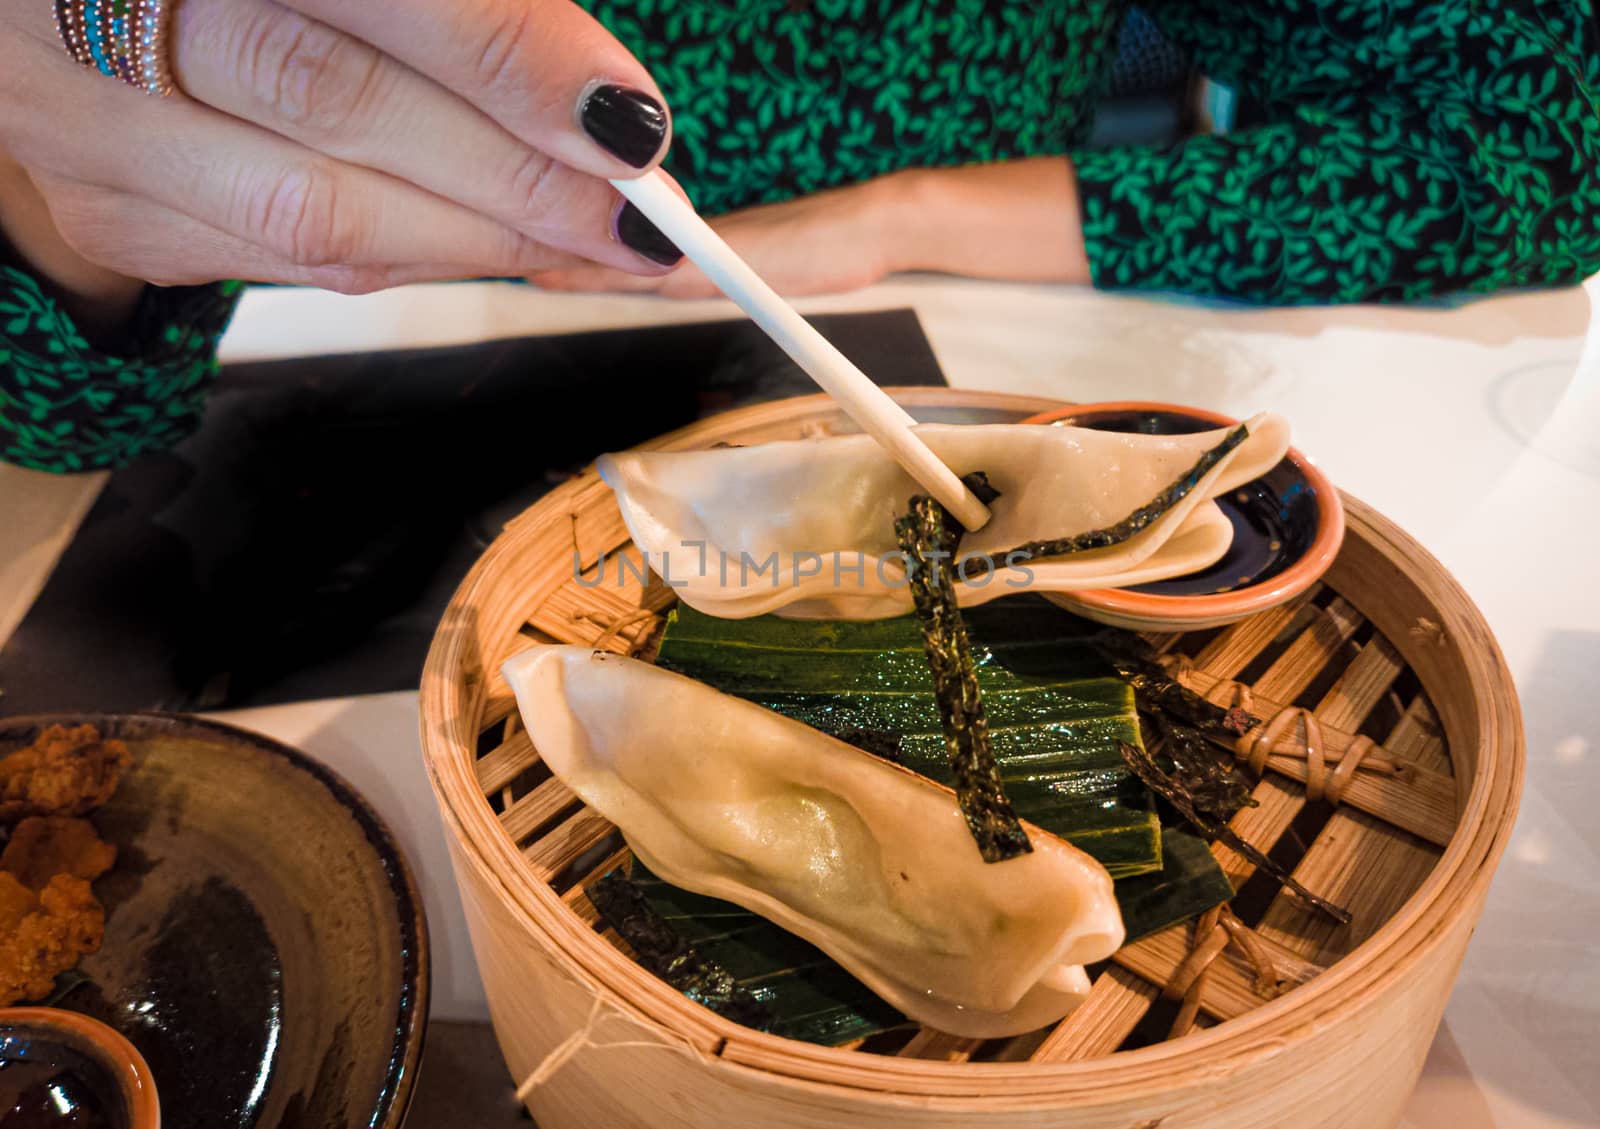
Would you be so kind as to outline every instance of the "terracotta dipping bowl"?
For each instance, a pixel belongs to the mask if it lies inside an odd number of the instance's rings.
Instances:
[[[1235,528],[1233,542],[1223,560],[1198,573],[1123,589],[1099,589],[1050,594],[1050,599],[1080,615],[1110,625],[1144,631],[1186,631],[1228,624],[1288,601],[1314,584],[1336,559],[1346,528],[1339,492],[1310,459],[1292,447],[1283,460],[1267,474],[1216,500]],[[1129,401],[1079,405],[1038,414],[1021,422],[1151,434],[1183,434],[1235,425],[1239,420],[1203,409],[1166,403]]]
[[[146,1061],[129,1041],[111,1027],[85,1015],[56,1008],[26,1007],[0,1010],[0,1098],[10,1094],[5,1085],[8,1066],[19,1068],[31,1062],[46,1063],[70,1070],[70,1081],[62,1083],[60,1093],[51,1095],[55,1102],[96,1102],[110,1129],[160,1129],[160,1110],[154,1083]],[[0,1125],[15,1111],[0,1100]]]

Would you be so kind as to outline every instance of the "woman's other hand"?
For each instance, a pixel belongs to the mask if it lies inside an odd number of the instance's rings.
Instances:
[[[774,289],[792,297],[859,289],[897,271],[923,270],[1018,281],[1086,283],[1091,279],[1083,244],[1074,176],[1067,158],[1038,158],[956,168],[906,170],[848,187],[732,213],[711,224]],[[641,277],[587,264],[532,274],[529,281],[550,290],[652,292],[679,299],[712,297],[718,290],[691,263],[664,277]]]
[[[620,242],[614,226],[622,201],[604,178],[636,175],[656,165],[668,145],[670,126],[661,95],[642,66],[586,13],[564,0],[182,0],[167,35],[180,94],[159,100],[75,64],[56,38],[50,0],[11,0],[0,7],[0,148],[18,162],[43,198],[59,238],[86,263],[129,278],[174,285],[228,278],[305,284],[358,293],[412,280],[525,273],[593,260],[623,271],[663,274],[674,255],[652,243],[643,255]],[[18,249],[44,241],[15,228],[38,217],[6,200],[7,232]]]

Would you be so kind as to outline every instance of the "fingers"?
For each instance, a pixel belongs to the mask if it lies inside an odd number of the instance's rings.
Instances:
[[[538,272],[527,277],[529,282],[545,290],[567,292],[655,293],[663,297],[679,300],[713,298],[722,294],[709,279],[695,267],[687,264],[671,274],[660,277],[644,277],[594,265],[582,264],[571,268]]]
[[[144,198],[56,177],[38,175],[58,231],[80,256],[104,269],[164,286],[201,284],[225,278],[309,286],[350,294],[361,294],[411,282],[447,280],[464,277],[463,267],[446,264],[349,266],[345,265],[305,266]]]
[[[659,278],[643,277],[599,266],[580,266],[569,269],[539,272],[529,275],[527,280],[541,289],[568,292],[651,292],[660,290],[663,280]]]
[[[600,177],[633,177],[658,162],[669,142],[670,122],[662,96],[643,66],[598,23],[568,0],[385,0],[287,0],[288,6],[361,39],[456,92],[524,142],[570,166]]]
[[[30,167],[143,196],[305,268],[430,263],[458,265],[480,274],[520,274],[571,261],[571,257],[471,210],[383,174],[337,161],[187,99],[155,100],[117,83],[87,75],[64,57],[60,61],[76,82],[69,97],[47,107],[23,105],[14,150]],[[44,97],[53,59],[34,68],[44,74],[39,85],[24,84],[30,102]]]
[[[267,0],[242,0],[253,6],[255,34],[231,42],[254,46],[256,83],[228,86],[202,61],[190,69],[209,96],[244,114],[249,97],[279,113],[274,129],[262,128],[183,97],[155,100],[78,68],[33,20],[0,51],[0,139],[33,168],[148,199],[261,252],[277,276],[338,265],[362,268],[424,263],[431,272],[517,275],[568,266],[575,260],[560,244],[628,270],[665,271],[677,254],[657,236],[638,256],[616,247],[619,200],[593,194],[583,177],[504,137],[480,114],[375,49],[303,18],[294,26]],[[428,115],[428,134],[458,140],[434,154],[421,152],[405,127]],[[602,34],[598,54],[613,58],[624,77],[648,83],[627,54]],[[543,7],[592,37],[597,29],[557,0],[538,0]],[[219,36],[214,7],[200,7],[198,27]],[[441,197],[446,189],[472,198],[470,206]],[[313,138],[348,159],[312,150]],[[625,233],[637,237],[648,225],[624,223]],[[394,175],[360,165],[394,163]],[[223,266],[215,274],[239,277],[249,272]],[[473,13],[482,17],[488,0],[474,0]],[[311,96],[331,85],[337,97]],[[579,136],[571,123],[556,132]],[[348,15],[354,8],[327,0]]]
[[[270,0],[184,0],[174,25],[174,66],[181,87],[195,99],[346,162],[381,171],[488,216],[541,243],[620,268],[660,273],[660,264],[619,244],[611,229],[620,198],[606,182],[567,167],[516,138],[461,97],[361,41]]]

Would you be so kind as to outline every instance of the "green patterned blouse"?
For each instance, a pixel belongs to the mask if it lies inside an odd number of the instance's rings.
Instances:
[[[1197,136],[1174,146],[1090,149],[1086,142],[1127,0],[583,0],[652,70],[674,109],[676,139],[667,165],[711,214],[865,179],[894,170],[1067,153],[1078,170],[1087,250],[1096,285],[1282,303],[1408,300],[1436,294],[1575,283],[1600,269],[1600,32],[1590,0],[1142,0],[1140,7],[1213,78],[1251,99],[1257,121],[1230,134]],[[173,442],[195,426],[238,285],[149,292],[138,320],[138,348],[124,357],[94,351],[29,275],[0,268],[0,459],[59,472],[111,466]]]

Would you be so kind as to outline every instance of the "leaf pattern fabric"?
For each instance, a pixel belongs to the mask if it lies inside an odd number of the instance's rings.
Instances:
[[[860,181],[905,167],[935,167],[1065,152],[1088,136],[1097,95],[1106,79],[1124,10],[1120,0],[579,0],[646,64],[673,108],[674,140],[665,166],[682,181],[699,209],[710,215]]]
[[[580,0],[649,66],[675,110],[675,140],[667,164],[708,215],[869,179],[895,170],[1068,153],[1077,169],[1085,241],[1095,284],[1277,303],[1416,299],[1434,294],[1577,282],[1600,269],[1600,31],[1592,0],[1141,0],[1140,7],[1212,77],[1247,95],[1259,119],[1229,135],[1193,137],[1170,147],[1087,148],[1094,107],[1105,86],[1126,0]],[[148,292],[132,347],[117,356],[94,351],[33,278],[0,268],[0,459],[57,472],[116,466],[192,431],[215,371],[215,347],[239,294],[238,284]]]
[[[1073,153],[1082,195],[1084,235],[1098,286],[1167,290],[1272,303],[1410,300],[1442,293],[1578,283],[1600,268],[1600,36],[1589,0],[1150,0],[1146,5],[1166,33],[1188,48],[1203,72],[1255,98],[1262,121],[1228,135],[1193,137],[1174,147]]]
[[[136,345],[127,356],[95,350],[33,276],[0,264],[0,461],[52,472],[86,471],[120,466],[143,453],[168,447],[197,428],[205,397],[217,373],[216,348],[243,285],[232,281],[201,287],[147,288],[130,334]]]

